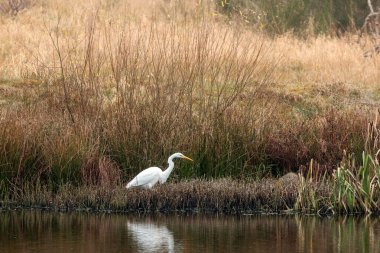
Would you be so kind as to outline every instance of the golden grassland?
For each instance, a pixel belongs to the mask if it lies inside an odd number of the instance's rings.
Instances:
[[[59,192],[66,184],[109,187],[122,184],[143,168],[154,165],[164,165],[171,152],[182,151],[196,160],[194,164],[179,163],[173,174],[173,182],[188,178],[214,178],[227,177],[247,181],[281,175],[291,171],[299,171],[305,175],[313,171],[311,178],[318,178],[326,172],[334,176],[341,164],[350,164],[340,171],[353,171],[336,176],[343,179],[341,186],[354,186],[336,190],[342,197],[335,206],[333,200],[322,206],[314,195],[316,191],[302,184],[293,191],[291,204],[282,201],[280,210],[287,206],[317,210],[337,206],[339,210],[371,212],[379,208],[378,160],[377,117],[380,93],[380,56],[364,57],[362,46],[352,34],[336,37],[324,35],[299,38],[290,33],[274,36],[240,22],[229,20],[217,12],[211,3],[199,5],[182,2],[153,2],[142,5],[137,1],[89,1],[78,3],[74,1],[47,0],[33,2],[16,15],[0,13],[0,188],[3,199],[19,199],[15,187],[25,187],[26,182],[37,182],[53,193]],[[373,159],[372,165],[360,166],[364,161],[363,150]],[[248,209],[262,197],[247,197]],[[369,188],[362,185],[362,178],[371,178]],[[186,187],[176,183],[176,194]],[[171,184],[156,191],[170,191]],[[324,203],[325,195],[319,195],[318,199]],[[239,189],[245,200],[245,189]],[[370,168],[365,176],[362,168]],[[226,201],[232,196],[223,194]],[[149,199],[156,199],[154,191]],[[189,197],[193,192],[185,192]]]

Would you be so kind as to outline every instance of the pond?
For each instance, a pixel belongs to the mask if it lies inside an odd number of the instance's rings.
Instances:
[[[65,213],[42,211],[35,211],[20,210],[16,211],[0,211],[0,252],[15,253],[15,252],[62,253],[72,252],[81,253],[107,252],[111,253],[122,252],[269,252],[315,252],[380,252],[380,218],[336,217],[329,217],[286,215],[251,215],[243,216],[191,215],[140,215],[118,214],[98,214],[81,212]]]

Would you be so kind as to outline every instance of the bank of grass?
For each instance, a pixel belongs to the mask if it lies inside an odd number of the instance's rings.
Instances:
[[[377,127],[375,110],[378,106],[380,73],[378,69],[379,57],[364,58],[360,47],[350,35],[342,38],[323,36],[300,39],[290,34],[270,37],[237,23],[227,24],[206,10],[188,8],[190,19],[174,5],[164,13],[147,10],[136,3],[135,10],[145,9],[137,14],[119,2],[88,2],[79,4],[49,0],[41,4],[35,4],[12,17],[1,15],[0,90],[0,194],[9,203],[19,202],[28,205],[66,206],[71,195],[78,199],[70,204],[75,207],[110,208],[119,210],[144,209],[200,209],[233,210],[242,205],[241,210],[326,210],[335,206],[330,190],[336,182],[358,183],[350,177],[335,181],[331,175],[335,175],[340,162],[355,159],[357,164],[348,168],[359,182],[364,174],[358,165],[367,160],[363,150],[376,161],[375,148],[368,150],[368,124]],[[178,162],[170,180],[179,183],[166,185],[150,191],[125,191],[120,185],[144,168],[155,165],[166,166],[167,157],[175,151],[181,151],[195,160],[194,164]],[[299,187],[286,191],[268,178],[280,176],[292,170],[307,176],[310,167],[316,175],[327,175],[323,182],[309,178]],[[339,211],[376,210],[376,205],[364,205],[339,197]],[[202,178],[216,181],[186,181],[194,178]],[[231,185],[219,178],[231,178]],[[175,201],[163,196],[179,196]],[[376,192],[371,199],[378,202]],[[371,171],[371,182],[376,180]],[[258,182],[264,178],[268,184]],[[375,183],[373,192],[379,191]]]
[[[45,208],[64,211],[71,210],[105,211],[118,212],[189,212],[236,213],[271,212],[290,211],[297,199],[297,180],[286,183],[272,179],[268,179],[260,182],[247,182],[228,179],[218,179],[216,180],[192,180],[158,186],[150,190],[136,189],[126,190],[123,185],[105,186],[84,186],[76,187],[68,185],[62,185],[55,194],[44,187],[28,184],[21,188],[16,187],[8,199],[3,197],[0,208]],[[327,194],[327,190],[323,193]]]
[[[0,209],[19,208],[38,208],[62,211],[81,210],[95,212],[181,212],[214,213],[239,214],[260,213],[298,213],[323,215],[346,214],[380,214],[380,166],[378,160],[369,154],[364,152],[361,164],[351,157],[346,157],[331,175],[327,173],[321,175],[317,170],[312,160],[305,177],[301,174],[289,173],[278,179],[246,180],[239,180],[228,178],[209,180],[190,180],[160,185],[148,190],[137,188],[126,190],[122,184],[104,186],[94,185],[88,185],[74,186],[70,184],[64,184],[54,190],[39,182],[28,182],[21,186],[16,185],[8,186],[7,190],[2,192],[0,204]]]
[[[61,185],[55,192],[44,185],[29,182],[22,187],[12,187],[2,197],[0,208],[4,209],[13,208],[38,208],[63,211],[83,210],[87,211],[104,212],[187,212],[237,214],[246,213],[280,213],[284,212],[326,215],[337,214],[378,214],[380,210],[379,178],[380,166],[372,160],[369,165],[366,160],[357,173],[347,169],[344,164],[335,172],[333,177],[327,176],[316,179],[309,175],[305,179],[302,175],[288,174],[279,179],[267,179],[259,181],[241,181],[230,179],[204,180],[192,180],[158,186],[150,190],[136,188],[126,191],[123,185],[101,186],[88,185],[84,186]],[[366,155],[369,160],[372,157]]]

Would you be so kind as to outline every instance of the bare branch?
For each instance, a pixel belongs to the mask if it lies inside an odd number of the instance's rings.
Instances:
[[[367,2],[370,9],[370,14],[374,13],[374,10],[372,5],[371,0],[367,0],[369,1]]]
[[[368,40],[370,44],[370,49],[367,49],[364,54],[365,57],[371,56],[375,53],[379,53],[380,51],[380,26],[379,22],[380,16],[380,12],[378,11],[375,12],[373,7],[372,4],[371,0],[367,1],[370,11],[370,12],[365,19],[363,25],[360,30],[359,35],[358,41],[364,48],[367,44]]]

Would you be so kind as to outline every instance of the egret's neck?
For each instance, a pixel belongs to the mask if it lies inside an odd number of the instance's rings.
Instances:
[[[161,179],[161,183],[165,183],[166,182],[174,167],[174,163],[173,161],[174,157],[173,155],[168,158],[168,164],[169,164],[168,168],[164,171],[163,171]]]

